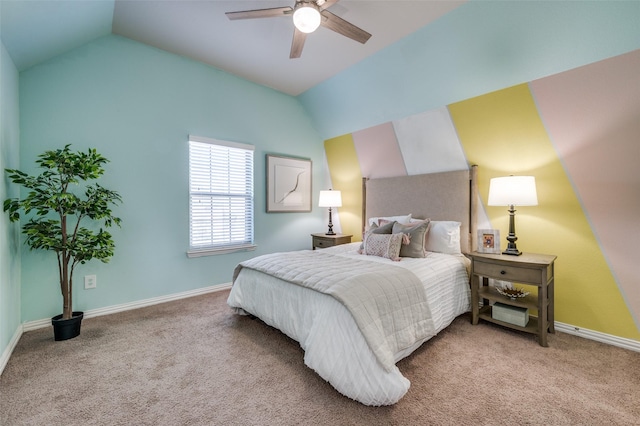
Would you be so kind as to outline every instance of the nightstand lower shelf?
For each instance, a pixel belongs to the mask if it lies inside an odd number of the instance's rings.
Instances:
[[[539,334],[538,325],[538,318],[535,316],[529,316],[529,320],[526,326],[522,327],[518,325],[495,319],[492,316],[492,306],[483,306],[479,311],[479,318],[489,322],[493,323],[513,329],[533,334]]]

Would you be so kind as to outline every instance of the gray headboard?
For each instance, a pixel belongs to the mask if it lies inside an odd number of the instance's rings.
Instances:
[[[477,227],[477,166],[473,165],[469,170],[443,172],[418,175],[373,179],[363,178],[363,210],[362,219],[364,228],[368,217],[390,216],[407,214],[411,213],[413,218],[429,218],[433,220],[452,220],[461,222],[461,248],[463,253],[467,253],[476,249]]]

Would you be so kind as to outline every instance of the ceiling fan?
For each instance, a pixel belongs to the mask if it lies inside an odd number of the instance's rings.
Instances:
[[[231,20],[277,17],[287,15],[292,15],[294,24],[294,33],[290,53],[290,58],[300,58],[307,34],[311,33],[321,26],[329,29],[363,44],[371,37],[371,34],[348,22],[327,10],[331,6],[340,0],[297,0],[293,8],[289,6],[273,8],[231,12],[226,12],[226,16]]]

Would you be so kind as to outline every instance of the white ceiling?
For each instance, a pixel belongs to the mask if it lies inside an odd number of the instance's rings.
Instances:
[[[294,6],[295,0],[214,1],[164,0],[0,0],[1,37],[2,41],[17,67],[22,70],[102,36],[113,33],[171,52],[203,62],[243,78],[292,95],[297,95],[439,18],[465,2],[454,0],[385,0],[343,0],[329,8],[331,12],[372,34],[368,42],[363,45],[322,27],[307,37],[301,58],[289,59],[290,46],[293,35],[293,23],[289,17],[284,17],[229,21],[224,12],[287,6]]]

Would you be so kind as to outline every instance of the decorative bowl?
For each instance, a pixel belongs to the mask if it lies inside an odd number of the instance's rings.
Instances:
[[[513,300],[524,297],[530,294],[530,293],[523,290],[519,288],[505,288],[495,287],[498,292],[498,293]]]

